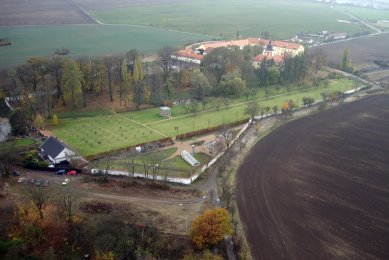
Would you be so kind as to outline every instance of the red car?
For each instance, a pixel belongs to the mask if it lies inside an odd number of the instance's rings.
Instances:
[[[73,170],[68,172],[67,171],[67,175],[76,175],[77,173],[77,172]]]

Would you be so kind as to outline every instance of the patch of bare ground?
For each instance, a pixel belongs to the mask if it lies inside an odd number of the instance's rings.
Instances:
[[[18,0],[1,0],[0,17],[0,25],[4,26],[17,25],[42,25],[65,24],[83,24],[96,23],[93,19],[80,10],[71,0],[36,0],[32,1]]]
[[[83,174],[71,178],[69,185],[79,196],[80,210],[84,213],[99,214],[103,215],[110,214],[114,214],[137,225],[145,225],[152,224],[158,228],[162,233],[173,234],[186,235],[190,224],[210,203],[208,199],[202,199],[200,192],[184,187],[173,185],[164,186],[147,183],[143,180],[138,180],[134,181],[127,178],[109,178],[109,183],[99,183],[97,178]],[[69,176],[56,175],[52,172],[48,172],[36,171],[19,168],[17,170],[21,172],[21,177],[28,179],[42,179],[49,180],[48,188],[52,190],[52,195],[54,199],[63,186],[62,181]],[[20,184],[16,182],[19,177],[11,177],[8,181],[9,198],[22,204],[26,202],[25,189],[28,185],[24,184]]]
[[[389,52],[387,51],[387,47],[389,40],[389,33],[383,33],[385,34],[376,35],[353,40],[349,41],[340,42],[322,46],[314,47],[310,48],[308,52],[314,52],[318,50],[322,50],[326,52],[327,58],[328,61],[334,64],[340,64],[342,60],[343,52],[346,47],[349,51],[349,55],[353,66],[357,66],[357,69],[372,68],[377,67],[374,63],[374,61],[379,60],[389,61]]]
[[[389,85],[389,69],[385,70],[382,70],[369,73],[366,73],[366,75],[370,80],[374,82],[378,82],[382,83],[386,85]]]
[[[292,121],[276,129],[256,145],[238,170],[237,183],[237,204],[248,242],[254,259],[389,259],[389,253],[389,184],[389,95],[370,97]]]

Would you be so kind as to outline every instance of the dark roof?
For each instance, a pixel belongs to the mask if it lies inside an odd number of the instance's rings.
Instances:
[[[42,144],[40,148],[44,151],[45,155],[50,155],[50,157],[55,158],[67,147],[66,145],[56,138],[51,136]]]
[[[270,39],[269,43],[266,48],[266,51],[270,52],[273,51],[272,41]]]

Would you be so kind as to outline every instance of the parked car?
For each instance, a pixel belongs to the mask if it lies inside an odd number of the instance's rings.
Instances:
[[[64,170],[59,170],[55,173],[58,175],[62,175],[65,174],[66,171]]]
[[[20,176],[21,173],[18,171],[13,171],[13,175],[16,176]]]
[[[62,185],[67,185],[70,181],[70,179],[65,179],[62,183]]]
[[[66,173],[69,175],[77,175],[77,172],[73,170]]]
[[[29,182],[29,184],[35,185],[34,184],[36,180],[34,179],[30,179]]]
[[[37,179],[34,184],[35,186],[39,186],[43,184],[41,183],[44,182],[40,179]]]
[[[23,177],[20,178],[16,181],[19,183],[23,183],[25,180],[25,178]]]
[[[44,186],[48,186],[49,182],[48,180],[43,180],[42,185]]]

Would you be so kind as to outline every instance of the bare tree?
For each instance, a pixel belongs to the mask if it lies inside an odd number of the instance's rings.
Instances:
[[[30,199],[37,210],[41,219],[43,219],[43,213],[44,209],[47,205],[50,199],[50,195],[49,191],[46,187],[42,186],[30,186],[26,189],[26,193],[29,198]]]
[[[13,146],[6,145],[8,146],[1,149],[0,150],[0,176],[4,178],[8,177],[12,174],[14,167],[15,162],[16,164],[17,158],[16,152],[13,147]]]
[[[230,146],[234,136],[233,135],[232,131],[227,127],[226,126],[222,126],[219,131],[218,135],[224,137],[225,143],[228,149]]]
[[[143,164],[145,177],[147,179],[149,175],[150,171],[151,172],[153,181],[155,181],[158,174],[160,170],[160,162],[155,156],[152,155],[144,157],[143,162],[142,160]]]
[[[61,197],[62,207],[66,217],[67,222],[70,223],[72,222],[73,218],[73,213],[74,209],[79,197],[75,190],[70,187],[72,186],[67,186],[62,190],[61,195]]]
[[[172,47],[167,46],[165,47],[164,47],[158,51],[158,54],[160,65],[162,69],[163,82],[165,83],[170,75],[172,71],[172,68],[174,60],[173,60],[171,56],[175,53],[175,49]]]
[[[109,89],[110,101],[113,102],[113,95],[112,84],[112,80],[114,65],[113,57],[111,56],[105,56],[103,60],[104,65],[107,75]]]
[[[135,176],[135,170],[136,164],[133,158],[128,158],[130,159],[125,160],[124,165],[125,167],[129,173],[129,177],[134,178]]]
[[[221,188],[222,188],[222,193],[221,198],[224,203],[226,208],[229,209],[231,208],[231,204],[233,200],[234,194],[233,190],[233,186],[229,183],[228,178],[223,177],[225,178],[221,179],[223,180]]]
[[[315,74],[317,74],[318,70],[324,65],[325,65],[326,61],[326,54],[322,49],[318,50],[311,55],[311,67]]]
[[[103,158],[97,162],[97,168],[99,169],[99,173],[102,177],[101,181],[106,182],[108,182],[108,176],[112,168],[112,159],[110,158]]]
[[[144,177],[147,181],[149,175],[150,163],[147,159],[148,158],[144,158],[142,161],[143,166],[144,170]]]

